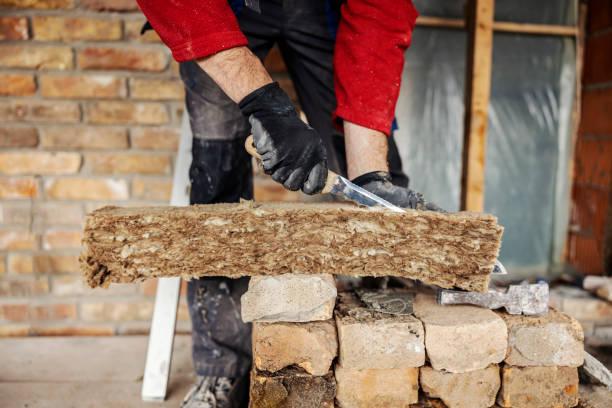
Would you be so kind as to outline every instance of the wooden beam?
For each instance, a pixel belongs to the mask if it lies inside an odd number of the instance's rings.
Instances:
[[[497,21],[493,23],[493,31],[514,33],[521,34],[546,35],[559,36],[567,36],[574,37],[578,36],[578,28],[573,26],[550,25],[527,23],[519,23],[511,22]],[[416,22],[416,26],[435,27],[458,29],[466,29],[465,19],[419,16]]]
[[[468,50],[466,72],[464,131],[462,167],[462,175],[461,208],[470,211],[482,211],[484,200],[484,178],[488,108],[490,91],[492,55],[494,0],[469,0],[468,5]]]

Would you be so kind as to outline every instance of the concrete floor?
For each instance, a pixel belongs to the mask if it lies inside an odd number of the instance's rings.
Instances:
[[[37,337],[0,339],[0,407],[5,408],[72,408],[88,408],[109,407],[118,408],[149,407],[153,408],[170,407],[177,408],[194,381],[193,366],[191,360],[191,338],[183,335],[175,338],[173,359],[167,399],[164,403],[146,403],[141,401],[140,395],[148,338],[144,336],[100,337]]]

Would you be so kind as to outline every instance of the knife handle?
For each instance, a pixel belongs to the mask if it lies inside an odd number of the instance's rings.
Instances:
[[[339,175],[328,169],[328,173],[326,183],[321,193],[330,193],[333,186],[337,182]],[[253,157],[261,161],[261,156],[257,151],[254,145],[253,136],[249,135],[245,142],[245,148],[248,153]]]

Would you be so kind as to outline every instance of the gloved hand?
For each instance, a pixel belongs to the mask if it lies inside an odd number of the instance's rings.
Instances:
[[[315,194],[321,191],[325,184],[327,176],[327,165],[326,150],[318,133],[300,119],[286,93],[274,82],[258,89],[245,97],[239,104],[242,113],[248,117],[251,124],[255,148],[261,156],[264,172],[288,189],[294,191],[301,188],[306,194]]]
[[[424,200],[423,195],[407,188],[393,185],[391,182],[391,177],[389,173],[382,171],[377,171],[364,174],[352,180],[353,183],[397,206],[407,208],[422,210],[444,211],[436,205],[428,202]]]

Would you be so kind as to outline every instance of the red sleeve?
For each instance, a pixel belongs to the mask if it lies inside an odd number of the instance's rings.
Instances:
[[[138,4],[153,27],[166,45],[170,48],[175,59],[180,62],[207,56],[222,50],[249,44],[239,27],[236,18],[227,0],[175,0],[171,1],[157,0],[137,0]]]
[[[342,6],[334,57],[335,83],[337,107],[334,113],[334,123],[341,131],[341,120],[344,119],[362,126],[377,130],[389,135],[394,116],[396,103],[399,93],[404,60],[404,53],[410,44],[415,23],[418,13],[410,0],[349,0]]]

